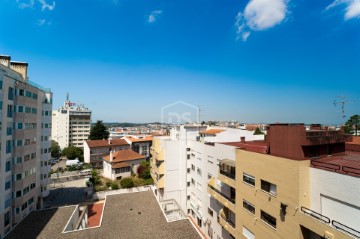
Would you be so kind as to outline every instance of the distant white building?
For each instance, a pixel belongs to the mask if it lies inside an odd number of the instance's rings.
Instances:
[[[58,142],[59,145],[62,149],[69,146],[83,147],[84,141],[88,139],[90,133],[91,125],[91,110],[82,106],[83,105],[78,106],[74,103],[70,102],[68,98],[64,103],[64,106],[59,107],[59,109],[52,112],[52,139]]]
[[[137,169],[141,163],[141,162],[145,161],[145,157],[131,150],[121,150],[117,151],[110,151],[110,155],[103,157],[103,177],[113,180],[119,180],[125,177],[129,177],[133,174],[137,174]]]

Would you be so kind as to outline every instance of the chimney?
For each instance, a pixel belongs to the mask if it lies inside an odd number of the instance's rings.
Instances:
[[[110,150],[110,162],[113,162],[113,152],[114,151]]]
[[[243,137],[240,137],[240,141],[241,143],[245,143],[245,137],[241,136]]]
[[[1,64],[7,67],[10,67],[10,62],[11,58],[10,56],[0,55],[0,64]]]
[[[109,137],[108,139],[108,143],[110,146],[111,142],[111,139]]]
[[[28,63],[22,62],[15,62],[11,61],[10,64],[10,68],[15,71],[19,73],[23,76],[24,81],[27,81],[28,80],[27,75]]]

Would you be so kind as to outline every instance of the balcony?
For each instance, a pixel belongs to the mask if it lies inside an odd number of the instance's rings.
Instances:
[[[219,172],[218,179],[231,187],[235,188],[235,161],[231,160],[222,160],[220,163],[219,168]]]
[[[228,208],[233,212],[235,213],[235,196],[231,197],[228,196],[216,188],[215,178],[213,176],[208,182],[208,190],[207,190],[210,195],[224,206]]]
[[[164,164],[163,162],[159,163],[156,163],[158,162],[154,159],[153,158],[150,162],[151,168],[156,174],[164,174]]]
[[[360,238],[360,232],[337,221],[332,220],[328,217],[305,207],[300,207],[300,213],[297,214],[298,220],[302,228],[306,231],[312,234],[322,235],[326,235],[330,238]]]
[[[151,171],[151,177],[153,178],[154,182],[155,185],[157,189],[164,188],[165,183],[164,182],[164,176],[161,176],[152,170]]]
[[[234,236],[236,235],[235,224],[226,214],[229,214],[229,211],[228,213],[224,213],[228,210],[226,208],[222,208],[219,213],[218,220],[219,224],[228,232],[232,235]]]

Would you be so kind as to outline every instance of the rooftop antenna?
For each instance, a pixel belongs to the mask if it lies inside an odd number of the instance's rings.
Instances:
[[[336,107],[340,105],[341,106],[342,120],[342,125],[346,124],[345,123],[345,116],[346,118],[345,111],[345,104],[350,103],[352,102],[345,100],[346,98],[347,97],[342,94],[341,96],[337,96],[335,100],[333,101],[333,105]]]

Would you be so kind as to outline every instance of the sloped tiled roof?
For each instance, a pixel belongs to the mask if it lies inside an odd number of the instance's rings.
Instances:
[[[130,145],[123,139],[114,139],[110,140],[110,144],[109,145],[109,140],[90,140],[86,141],[86,144],[90,147],[88,148],[100,147],[117,146],[126,145]]]
[[[143,159],[146,157],[140,154],[139,154],[132,150],[120,150],[118,151],[117,151],[112,154],[113,158],[113,163],[123,162],[130,161],[134,160]],[[110,161],[110,155],[108,155],[103,158],[107,161]]]
[[[133,143],[136,142],[143,142],[152,141],[153,137],[152,136],[148,136],[141,138],[137,138],[130,136],[125,137]]]

